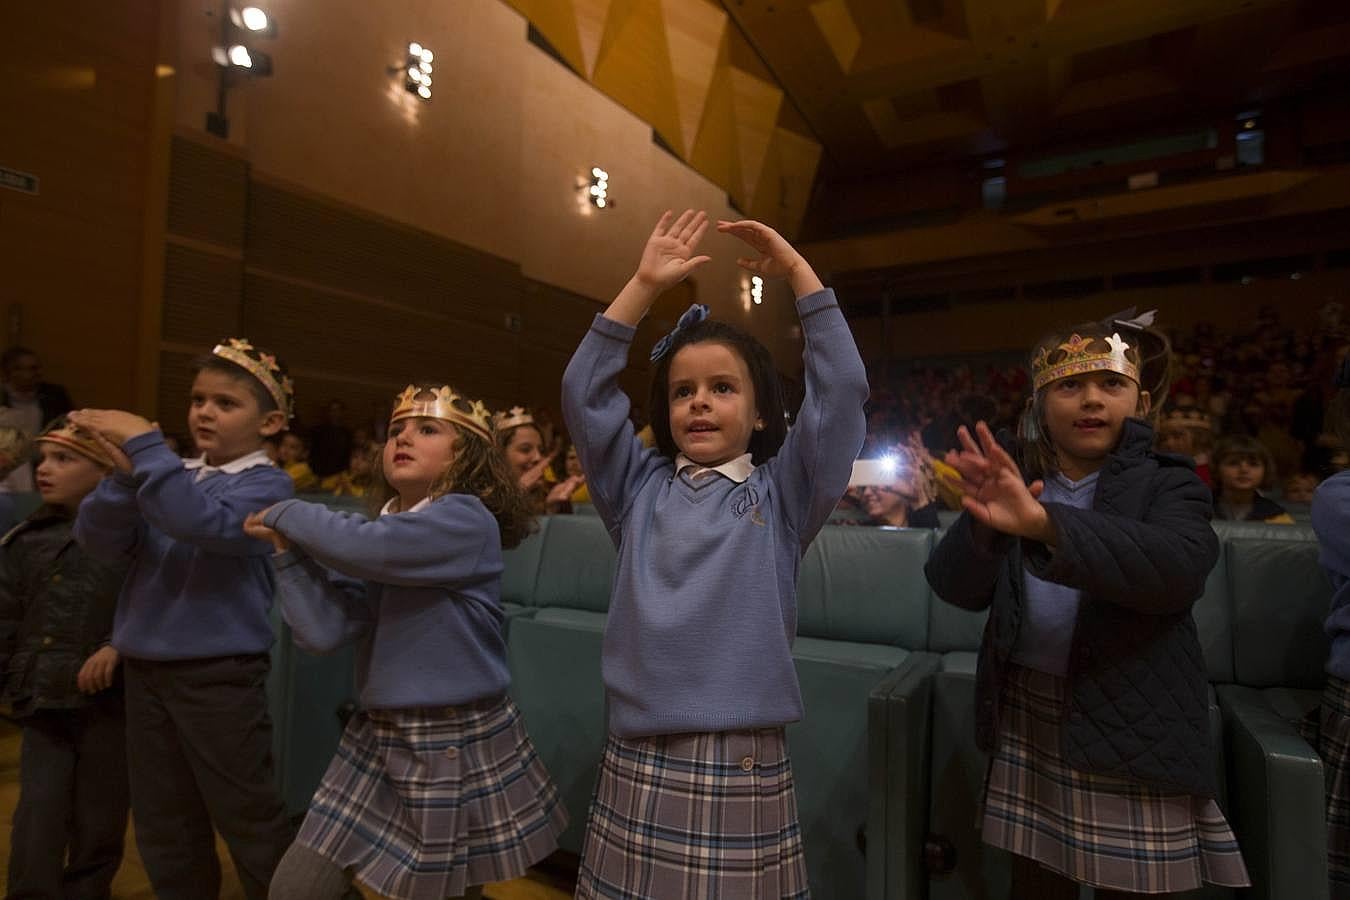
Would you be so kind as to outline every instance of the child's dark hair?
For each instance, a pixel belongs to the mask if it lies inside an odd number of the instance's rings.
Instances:
[[[1129,360],[1137,365],[1139,372],[1139,392],[1148,392],[1150,404],[1148,411],[1137,415],[1156,428],[1159,413],[1167,397],[1171,383],[1171,345],[1166,335],[1150,326],[1128,325],[1115,316],[1106,320],[1080,323],[1069,328],[1046,335],[1033,347],[1031,360],[1043,351],[1054,351],[1071,335],[1103,341],[1118,333],[1128,342],[1135,353]],[[1033,393],[1021,418],[1019,432],[1023,440],[1020,462],[1025,473],[1032,478],[1041,478],[1059,469],[1057,455],[1047,429],[1044,416],[1045,394],[1051,382]]]
[[[1263,465],[1263,474],[1260,489],[1267,490],[1274,486],[1276,479],[1275,462],[1269,449],[1259,439],[1246,435],[1229,435],[1220,439],[1216,444],[1211,460],[1211,471],[1218,487],[1222,489],[1220,469],[1226,460],[1239,459],[1248,459]]]
[[[191,369],[194,376],[203,371],[217,372],[228,376],[241,383],[246,384],[257,402],[260,412],[264,414],[280,409],[274,397],[258,378],[241,366],[213,354],[207,354],[194,358]],[[287,372],[287,366],[278,360],[280,375],[284,376]]]
[[[448,467],[432,485],[428,495],[431,500],[452,492],[477,496],[497,521],[503,550],[515,547],[537,528],[534,504],[519,486],[518,477],[509,467],[503,455],[494,444],[469,428],[454,424],[457,435],[453,448],[454,457]],[[382,465],[377,464],[372,474],[372,510],[377,512],[394,493],[385,476]]]
[[[655,363],[652,375],[650,398],[650,420],[659,453],[673,460],[679,451],[670,429],[669,373],[672,360],[682,347],[692,344],[706,342],[720,343],[736,353],[748,366],[755,393],[755,406],[764,428],[752,431],[748,449],[754,465],[762,465],[777,454],[787,434],[787,424],[782,387],[771,356],[766,347],[751,335],[727,323],[706,319],[675,332],[668,351]]]

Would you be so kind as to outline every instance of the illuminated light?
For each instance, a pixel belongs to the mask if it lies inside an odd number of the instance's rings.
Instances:
[[[248,49],[242,45],[234,45],[229,48],[228,53],[228,60],[232,65],[243,68],[252,68],[252,61]]]
[[[269,24],[269,20],[267,15],[261,8],[250,6],[242,9],[240,14],[244,27],[251,31],[259,32],[267,29]]]

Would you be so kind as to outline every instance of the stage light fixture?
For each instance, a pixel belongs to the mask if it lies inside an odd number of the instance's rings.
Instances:
[[[271,56],[259,49],[253,41],[276,36],[276,23],[264,10],[256,6],[235,7],[225,0],[220,9],[220,42],[211,49],[212,58],[219,68],[216,111],[207,113],[206,130],[222,138],[228,138],[229,121],[226,115],[226,101],[228,89],[244,78],[268,77],[273,73]]]
[[[590,202],[598,208],[604,209],[611,204],[609,197],[609,173],[595,165],[591,170],[591,176],[588,191]]]
[[[405,90],[428,102],[432,96],[432,78],[434,54],[431,50],[419,42],[409,42],[405,64],[403,68]]]

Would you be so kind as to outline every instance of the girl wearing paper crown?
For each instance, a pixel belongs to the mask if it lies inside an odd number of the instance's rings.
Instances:
[[[44,504],[0,541],[0,698],[23,729],[19,795],[11,835],[7,897],[106,897],[122,858],[129,803],[124,707],[118,653],[110,644],[113,614],[127,565],[102,563],[85,554],[72,538],[77,508],[114,464],[94,437],[57,418],[35,440],[40,460],[34,474]]]
[[[292,499],[249,517],[246,532],[272,542],[282,612],[301,648],[321,653],[355,642],[360,704],[315,795],[296,841],[279,865],[269,896],[284,898],[341,898],[353,878],[383,896],[419,900],[480,895],[481,884],[514,878],[553,851],[566,821],[565,809],[525,730],[519,711],[509,696],[500,589],[503,547],[513,547],[534,527],[531,510],[514,474],[494,446],[490,417],[481,402],[470,402],[448,386],[409,386],[397,398],[382,456],[383,494],[389,497],[373,520]]]
[[[602,656],[609,733],[588,824],[576,894],[577,898],[801,898],[810,893],[784,726],[802,718],[802,700],[790,649],[796,632],[796,580],[802,554],[842,496],[865,434],[866,373],[839,305],[799,253],[771,228],[754,221],[720,222],[718,232],[742,240],[755,254],[737,261],[750,273],[789,281],[805,341],[805,398],[789,431],[779,382],[768,349],[740,329],[708,318],[707,306],[692,306],[652,351],[651,413],[656,447],[650,450],[635,436],[619,381],[637,325],[658,297],[709,259],[695,254],[708,221],[690,209],[677,218],[666,212],[649,238],[636,273],[582,340],[563,377],[563,409],[595,505],[619,550]]]
[[[946,458],[961,475],[963,513],[934,551],[925,572],[937,595],[962,608],[990,611],[977,669],[976,738],[991,758],[983,801],[982,839],[1013,854],[1013,898],[1076,898],[1083,883],[1097,887],[1096,897],[1178,894],[1208,883],[1243,887],[1249,881],[1235,838],[1216,802],[1213,736],[1209,728],[1206,674],[1191,610],[1219,553],[1210,523],[1211,494],[1183,457],[1154,453],[1149,414],[1166,397],[1170,348],[1147,314],[1136,319],[1131,312],[1050,336],[1037,344],[1031,357],[1035,395],[1023,420],[1021,441],[996,440],[985,423],[958,432],[963,447]]]
[[[508,465],[517,474],[520,487],[525,491],[537,513],[570,511],[570,500],[573,494],[584,482],[584,478],[569,476],[559,481],[553,478],[551,466],[559,454],[559,447],[546,448],[542,431],[533,414],[522,406],[516,406],[492,415],[496,442]]]

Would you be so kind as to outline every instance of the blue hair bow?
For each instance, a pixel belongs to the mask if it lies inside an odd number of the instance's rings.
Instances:
[[[665,356],[670,350],[675,338],[679,332],[703,321],[709,317],[709,309],[707,305],[701,304],[692,304],[681,316],[673,330],[656,342],[652,349],[650,356],[650,361],[654,362]]]

